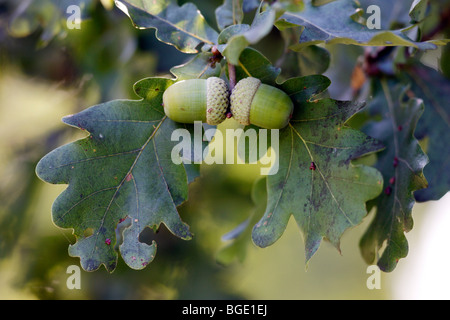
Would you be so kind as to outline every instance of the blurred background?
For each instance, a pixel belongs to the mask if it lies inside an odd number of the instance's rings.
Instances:
[[[70,231],[57,228],[51,220],[51,204],[66,186],[46,184],[37,178],[34,170],[39,159],[53,149],[83,136],[81,132],[62,124],[61,118],[99,103],[118,98],[138,99],[132,89],[134,83],[148,76],[169,76],[169,68],[186,62],[190,57],[157,40],[153,30],[137,30],[123,13],[115,8],[110,0],[76,1],[90,17],[81,23],[81,29],[67,30],[63,10],[71,1],[0,0],[0,294],[0,299],[399,299],[448,299],[450,283],[446,268],[450,263],[448,230],[450,201],[449,193],[438,201],[416,204],[413,211],[414,229],[406,235],[411,249],[407,258],[401,260],[394,272],[381,275],[381,290],[369,290],[366,285],[369,275],[357,244],[372,218],[370,213],[361,225],[345,233],[341,243],[342,255],[325,241],[305,269],[302,235],[293,220],[282,238],[269,248],[261,249],[248,242],[245,259],[228,261],[217,259],[227,243],[221,240],[222,236],[246,219],[254,207],[251,194],[252,186],[259,177],[258,165],[221,165],[201,166],[202,176],[191,184],[189,199],[180,209],[180,214],[195,235],[192,241],[183,241],[173,236],[163,228],[156,234],[141,235],[158,242],[158,252],[154,261],[143,271],[130,270],[120,259],[116,270],[111,275],[103,268],[91,273],[81,271],[81,290],[69,290],[66,285],[68,266],[79,265],[79,260],[68,256],[67,247],[75,241]],[[329,89],[333,98],[345,98],[350,81],[351,71],[364,49],[335,45],[327,47],[332,56],[326,75],[336,80]],[[223,1],[190,1],[195,2],[211,26],[215,26],[214,10]],[[258,46],[284,47],[280,35],[275,31]],[[280,51],[265,50],[270,61],[276,61]]]

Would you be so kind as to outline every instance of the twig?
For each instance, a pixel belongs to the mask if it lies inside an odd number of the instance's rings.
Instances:
[[[236,75],[235,66],[233,64],[229,63],[228,62],[228,67],[229,83],[229,87],[231,91],[233,90],[235,85],[236,85]]]

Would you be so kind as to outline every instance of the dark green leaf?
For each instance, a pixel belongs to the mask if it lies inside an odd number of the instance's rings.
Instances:
[[[174,46],[179,50],[186,53],[196,53],[198,45],[203,43],[207,46],[215,45],[218,34],[214,29],[209,26],[195,5],[191,3],[187,3],[180,7],[172,1],[157,1],[159,2],[140,0],[117,0],[116,4],[123,12],[129,16],[135,26],[139,28],[157,28],[156,37],[161,41]]]
[[[411,21],[409,14],[411,8],[411,4],[413,0],[397,1],[377,1],[376,3],[372,0],[358,0],[359,5],[361,10],[361,17],[365,22],[369,15],[370,14],[366,13],[367,8],[372,5],[376,5],[380,8],[381,18],[381,29],[393,29],[397,27],[403,27],[409,25]]]
[[[426,186],[427,182],[423,174],[423,169],[428,159],[414,136],[415,127],[424,109],[423,102],[419,99],[408,99],[405,88],[399,87],[389,88],[387,82],[382,82],[382,89],[373,94],[384,99],[382,114],[385,116],[381,121],[370,123],[365,130],[369,135],[378,139],[387,147],[379,153],[375,167],[379,169],[383,176],[385,189],[383,194],[368,203],[369,207],[376,207],[376,214],[371,224],[361,240],[360,245],[364,259],[370,264],[376,262],[382,271],[389,272],[394,270],[400,258],[406,257],[408,250],[408,244],[404,233],[410,231],[413,226],[411,211],[415,202],[413,192]],[[383,251],[379,252],[383,246]]]
[[[297,48],[299,38],[302,32],[301,28],[286,28],[281,31],[281,34],[284,40],[285,46],[285,51],[276,64],[282,68],[282,76],[286,78],[324,73],[328,69],[330,62],[330,54],[327,49],[313,45],[301,48]]]
[[[314,45],[302,48],[300,51],[287,50],[282,59],[280,67],[281,67],[283,77],[289,78],[296,76],[305,76],[309,75],[322,74],[328,69],[330,61],[330,54],[325,48]]]
[[[425,107],[424,112],[417,125],[416,132],[416,138],[427,140],[427,147],[426,151],[430,161],[425,168],[424,172],[429,184],[427,188],[419,190],[415,193],[416,200],[421,201],[438,200],[450,190],[450,175],[445,173],[450,172],[450,150],[448,146],[448,141],[450,141],[450,80],[434,69],[419,64],[401,71],[401,75],[406,84],[410,85],[410,89],[413,95],[423,100]]]
[[[156,251],[156,243],[148,245],[139,241],[139,235],[147,227],[155,229],[163,222],[174,235],[184,239],[191,239],[191,234],[188,227],[180,218],[176,208],[187,199],[188,178],[183,165],[175,165],[170,155],[175,142],[170,141],[173,129],[189,127],[175,123],[166,117],[161,106],[163,91],[174,82],[169,79],[149,78],[137,83],[135,90],[144,100],[115,100],[89,108],[75,115],[64,118],[65,123],[89,132],[89,136],[56,149],[41,159],[37,167],[37,175],[45,181],[55,184],[68,184],[67,188],[55,201],[52,209],[53,219],[56,225],[62,228],[72,228],[77,239],[76,243],[69,248],[69,255],[81,257],[81,266],[88,271],[96,270],[103,264],[110,273],[116,268],[118,254],[114,248],[117,242],[115,232],[117,225],[127,217],[132,224],[123,231],[123,242],[120,246],[121,255],[130,268],[141,269],[153,259]]]
[[[258,0],[243,0],[243,9],[244,13],[245,13],[249,12],[258,8],[260,4],[260,1]]]
[[[358,225],[367,213],[365,202],[376,197],[382,191],[382,178],[378,171],[370,167],[352,164],[352,160],[364,155],[380,150],[380,143],[359,131],[346,127],[345,122],[363,107],[363,105],[329,99],[324,99],[313,102],[296,102],[293,117],[288,127],[280,131],[279,148],[279,169],[277,173],[267,177],[268,202],[264,216],[253,228],[253,240],[259,247],[265,247],[274,243],[283,233],[292,214],[304,235],[306,261],[309,261],[317,250],[324,237],[339,249],[340,238],[344,231],[351,227]],[[290,90],[301,95],[303,87]]]

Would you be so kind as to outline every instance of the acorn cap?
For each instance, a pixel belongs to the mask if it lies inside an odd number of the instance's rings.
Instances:
[[[211,77],[207,79],[206,116],[206,122],[211,125],[218,125],[226,119],[226,112],[228,108],[229,104],[229,91],[228,87],[226,83],[223,79],[216,77]]]
[[[253,98],[257,91],[261,83],[259,79],[251,77],[242,79],[238,82],[234,88],[230,97],[231,105],[231,113],[233,114],[233,118],[239,123],[243,125],[250,125],[250,111]]]

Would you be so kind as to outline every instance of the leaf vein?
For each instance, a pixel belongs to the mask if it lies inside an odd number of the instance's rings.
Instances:
[[[343,215],[349,223],[353,226],[356,224],[348,217],[348,216],[342,208],[340,204],[334,194],[331,188],[321,170],[317,162],[314,161],[314,158],[306,142],[297,130],[290,124],[291,127],[302,141],[309,154],[311,160],[315,163],[316,169],[319,173],[321,175],[322,179],[330,194],[333,200],[336,204]],[[312,199],[309,200],[312,201]]]
[[[105,210],[105,211],[101,220],[101,224],[97,230],[95,242],[97,242],[98,237],[100,233],[100,231],[105,221],[106,216],[109,211],[111,206],[115,199],[120,189],[127,179],[132,173],[132,172],[138,161],[143,152],[146,148],[147,146],[153,138],[166,118],[167,117],[164,117],[157,126],[141,148],[129,170],[120,183],[116,188],[116,190],[109,203]],[[94,245],[91,254],[91,257],[97,248],[98,247]]]
[[[141,151],[141,149],[136,149],[134,150],[128,151],[112,154],[84,159],[76,161],[71,162],[54,167],[53,169],[57,169],[72,165],[78,164],[86,162],[99,160],[112,157],[118,156],[131,154],[136,153]]]

